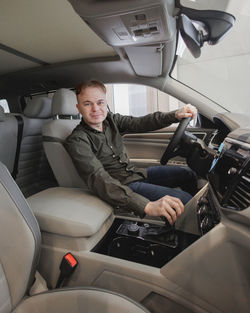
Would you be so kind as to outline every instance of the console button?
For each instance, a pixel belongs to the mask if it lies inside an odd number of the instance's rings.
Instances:
[[[209,203],[206,197],[201,197],[198,202],[199,207],[200,206],[204,204],[208,204]]]
[[[130,224],[129,226],[128,224],[127,232],[128,230],[128,234],[136,236],[138,236],[140,231],[140,227],[136,224]]]
[[[198,213],[200,216],[201,221],[205,216],[209,215],[209,207],[205,204],[203,204],[203,206],[202,204],[198,210]]]
[[[201,222],[201,228],[204,234],[205,233],[206,233],[213,228],[214,225],[213,220],[210,216],[205,216]]]

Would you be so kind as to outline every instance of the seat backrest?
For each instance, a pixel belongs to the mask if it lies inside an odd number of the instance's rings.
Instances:
[[[47,123],[43,127],[43,132],[44,148],[48,159],[59,186],[66,187],[72,187],[88,189],[85,183],[78,173],[69,154],[64,147],[63,144],[66,138],[70,135],[73,130],[80,122],[79,114],[76,107],[77,99],[75,93],[68,89],[63,88],[56,91],[52,100],[52,108],[53,120]]]
[[[0,252],[0,313],[9,313],[21,300],[25,295],[33,282],[34,276],[38,261],[41,238],[39,227],[35,218],[21,192],[5,166],[0,161]]]
[[[53,174],[46,157],[43,146],[42,131],[42,126],[51,119],[52,115],[51,108],[51,104],[52,100],[46,96],[36,97],[29,101],[23,113],[23,131],[18,162],[18,171],[15,180],[22,191],[25,197],[27,197],[42,190],[56,185],[56,183]]]
[[[18,124],[14,115],[6,113],[4,113],[4,110],[0,104],[0,161],[5,164],[10,172],[12,173],[12,172],[14,168],[15,157],[17,145]]]

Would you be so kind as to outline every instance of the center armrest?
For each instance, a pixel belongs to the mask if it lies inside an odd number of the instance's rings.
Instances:
[[[100,199],[89,192],[76,188],[55,187],[53,188],[47,189],[32,196],[26,199],[30,206],[39,223],[41,230],[46,232],[73,237],[89,237],[95,234],[102,226],[112,213],[112,207]]]

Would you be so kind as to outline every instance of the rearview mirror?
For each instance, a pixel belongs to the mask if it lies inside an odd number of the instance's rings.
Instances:
[[[227,33],[231,29],[234,24],[235,20],[234,16],[228,13],[220,11],[212,10],[197,10],[180,6],[180,12],[178,18],[178,22],[179,30],[184,41],[187,47],[195,58],[198,58],[201,54],[201,48],[205,42],[211,45],[217,44]],[[193,23],[196,23],[198,27],[196,28]]]
[[[186,15],[182,14],[179,17],[179,30],[184,41],[187,47],[191,53],[195,58],[198,58],[201,54],[201,49],[200,49],[203,44],[202,35],[195,27],[192,22]]]

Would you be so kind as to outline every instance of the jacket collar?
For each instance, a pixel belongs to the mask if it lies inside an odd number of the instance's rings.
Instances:
[[[104,133],[102,132],[97,130],[91,127],[87,124],[85,122],[82,117],[80,124],[84,129],[91,131],[95,133]],[[103,122],[103,130],[105,130],[105,128],[106,128],[108,124],[107,117],[106,118]]]

